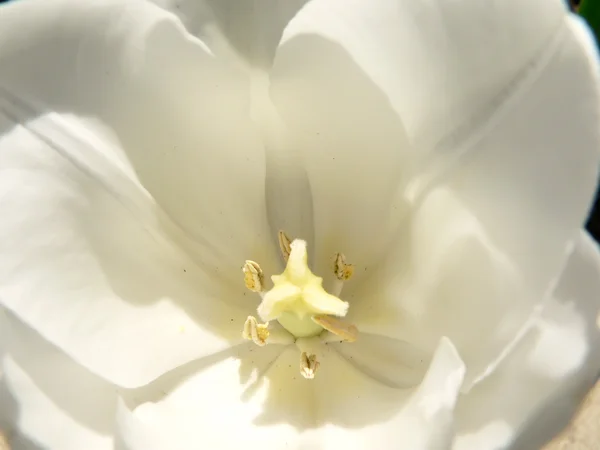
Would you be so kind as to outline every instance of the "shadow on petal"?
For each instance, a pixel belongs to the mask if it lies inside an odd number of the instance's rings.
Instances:
[[[259,427],[270,427],[278,425],[290,425],[300,432],[323,429],[328,424],[342,428],[360,428],[389,421],[403,409],[406,401],[413,391],[409,388],[399,388],[391,387],[379,381],[346,360],[331,346],[323,346],[319,359],[321,364],[313,380],[307,380],[299,373],[300,353],[295,347],[290,347],[268,365],[261,378],[244,391],[241,400],[247,402],[254,402],[262,397],[261,412],[251,423]],[[358,409],[354,412],[348,411],[344,414],[340,414],[344,401]]]
[[[360,333],[358,341],[351,343],[332,343],[331,346],[350,364],[367,376],[391,388],[404,389],[412,388],[420,383],[431,361],[431,355],[427,352],[420,350],[411,343],[394,339],[384,336]]]
[[[46,31],[49,39],[29,40],[21,51],[10,54],[0,78],[0,135],[9,150],[2,152],[3,181],[2,212],[12,220],[3,224],[7,239],[1,253],[17,255],[2,262],[11,282],[2,285],[4,299],[22,319],[87,367],[123,386],[138,386],[184,363],[239,342],[245,318],[260,301],[245,290],[241,268],[245,259],[259,260],[266,273],[277,273],[279,265],[274,237],[269,234],[264,201],[265,153],[247,115],[247,91],[242,79],[223,67],[167,17],[139,26],[125,4],[111,10],[109,3],[106,10],[93,10],[96,14],[82,14],[81,21]],[[150,16],[158,11],[146,11],[145,2],[134,3]],[[86,26],[102,28],[102,35],[88,31]],[[142,345],[152,348],[151,352],[135,351]]]
[[[352,284],[363,278],[362,268],[370,266],[383,256],[394,234],[408,213],[408,205],[402,197],[403,190],[413,175],[410,163],[410,146],[401,120],[392,108],[389,99],[342,46],[320,36],[309,34],[302,34],[285,41],[278,50],[271,76],[271,96],[274,104],[287,126],[307,173],[309,185],[312,191],[315,229],[315,272],[326,279],[332,277],[331,264],[336,252],[342,252],[358,269]]]
[[[20,413],[18,403],[14,396],[10,393],[5,383],[0,379],[0,431],[6,439],[9,445],[16,449],[21,448],[29,450],[45,450],[35,443],[21,432],[16,431],[14,425],[18,420]]]
[[[284,30],[288,23],[301,8],[306,4],[309,0],[289,0],[283,3],[277,0],[238,2],[234,0],[206,0],[212,10],[217,25],[229,43],[235,50],[239,54],[254,66],[269,68]]]
[[[482,438],[480,449],[497,448],[498,444],[490,434],[485,439],[486,429],[492,423],[504,423],[509,433],[495,437],[506,443],[513,441],[511,448],[522,450],[541,447],[564,427],[600,373],[600,334],[595,323],[599,308],[597,294],[600,289],[600,264],[598,256],[597,244],[582,232],[551,297],[547,300],[541,313],[527,334],[513,351],[496,369],[489,377],[473,387],[470,392],[461,398],[457,410],[459,438],[455,445],[455,450],[470,450],[469,439]]]
[[[117,388],[96,376],[75,362],[9,313],[1,316],[2,330],[2,341],[5,351],[2,368],[4,373],[0,381],[0,428],[5,428],[14,448],[74,448],[78,446],[93,449],[108,445],[112,438],[116,408]]]

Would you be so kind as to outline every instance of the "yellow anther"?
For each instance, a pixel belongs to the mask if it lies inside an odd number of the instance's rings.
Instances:
[[[346,263],[345,256],[341,253],[337,253],[335,258],[334,265],[334,272],[339,281],[345,281],[349,280],[352,276],[354,272],[354,266]]]
[[[284,232],[280,230],[278,233],[278,238],[280,250],[284,259],[285,262],[287,262],[289,258],[291,251],[291,241],[289,237]]]
[[[261,346],[265,346],[269,337],[268,322],[264,324],[259,324],[254,316],[249,316],[245,322],[243,331],[241,336],[245,339],[252,340],[256,345]]]
[[[318,315],[312,317],[312,320],[323,328],[339,337],[342,340],[349,342],[355,342],[358,336],[358,330],[356,326],[345,322],[335,317],[326,315]]]
[[[300,371],[303,377],[307,379],[313,379],[318,368],[319,368],[320,364],[317,360],[316,355],[312,354],[308,354],[302,351],[300,359]]]
[[[253,292],[259,293],[264,291],[264,275],[262,270],[259,264],[251,260],[247,260],[244,265],[242,269],[244,276],[244,281],[247,288]]]

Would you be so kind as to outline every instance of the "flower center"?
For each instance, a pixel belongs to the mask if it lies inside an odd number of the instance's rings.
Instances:
[[[315,338],[324,343],[332,340],[353,342],[357,338],[358,331],[355,326],[347,324],[338,318],[346,315],[349,305],[336,296],[326,292],[322,285],[323,279],[313,274],[308,265],[307,245],[305,241],[296,238],[293,242],[281,231],[279,237],[280,248],[287,266],[282,274],[272,276],[273,287],[266,292],[263,272],[259,264],[253,261],[246,261],[243,270],[246,287],[252,291],[260,294],[263,299],[257,309],[258,314],[265,323],[260,325],[255,317],[249,316],[244,326],[243,337],[263,346],[269,343],[286,344],[295,342],[301,352],[300,371],[307,378],[313,378],[319,365],[315,349]],[[353,272],[353,266],[346,264],[343,254],[338,253],[335,258],[334,271],[340,283],[350,278]],[[268,323],[276,319],[282,328],[273,329]]]

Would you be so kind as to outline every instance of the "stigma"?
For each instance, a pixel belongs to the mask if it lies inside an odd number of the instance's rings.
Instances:
[[[260,346],[271,344],[295,343],[301,351],[300,362],[300,372],[306,379],[313,379],[319,366],[317,352],[307,351],[302,343],[317,338],[324,346],[327,342],[336,341],[355,342],[359,332],[354,325],[348,324],[341,319],[347,314],[349,304],[338,297],[327,292],[322,285],[323,279],[313,274],[308,265],[307,243],[299,238],[291,241],[284,232],[279,231],[278,238],[281,254],[286,265],[283,273],[271,277],[272,287],[267,290],[265,284],[265,276],[258,263],[248,260],[243,267],[245,285],[251,291],[259,294],[262,300],[257,309],[258,316],[265,323],[259,323],[255,317],[249,316],[244,325],[242,336]],[[344,255],[338,252],[334,258],[333,272],[339,282],[347,281],[352,275],[354,267],[346,263]],[[272,321],[279,322],[277,327],[269,326]]]

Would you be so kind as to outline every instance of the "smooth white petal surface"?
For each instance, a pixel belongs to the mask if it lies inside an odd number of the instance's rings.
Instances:
[[[312,259],[313,229],[313,208],[310,183],[302,160],[297,153],[298,147],[297,136],[292,134],[270,102],[268,90],[270,84],[268,72],[271,68],[277,45],[288,22],[308,0],[246,0],[242,2],[235,0],[153,0],[157,4],[178,16],[192,34],[200,37],[217,57],[233,64],[246,74],[251,87],[250,113],[260,132],[266,151],[264,166],[266,170],[265,193],[270,229],[273,236],[280,230],[284,230],[291,236],[307,240],[311,249],[309,253]]]
[[[186,362],[224,349],[240,339],[245,316],[257,306],[247,297],[240,268],[246,258],[257,260],[271,273],[278,261],[267,230],[264,202],[264,154],[247,116],[247,91],[242,78],[218,64],[201,43],[188,36],[173,16],[147,2],[93,1],[28,1],[5,5],[0,12],[0,216],[0,297],[7,308],[84,366],[118,384],[130,387],[145,383]]]
[[[114,423],[117,401],[116,388],[77,364],[63,353],[13,317],[2,314],[0,318],[1,337],[4,348],[0,369],[3,373],[0,383],[0,428],[5,430],[13,449],[35,449],[40,448],[70,450],[109,450],[113,448]]]
[[[422,379],[431,361],[431,354],[414,346],[414,343],[374,334],[370,334],[360,330],[359,339],[351,344],[334,342],[330,344],[346,361],[362,372],[390,387],[403,388],[409,388],[418,384]]]
[[[533,84],[513,99],[513,104],[497,118],[494,124],[473,148],[473,152],[445,180],[463,204],[473,212],[494,244],[503,250],[537,296],[543,296],[553,287],[549,285],[561,270],[572,245],[585,221],[596,190],[600,150],[600,93],[598,57],[593,38],[581,20],[572,17],[567,20],[554,52],[547,60]]]
[[[134,399],[126,399],[120,403],[118,415],[119,439],[126,450],[160,450],[164,449],[183,450],[200,446],[214,450],[226,450],[238,448],[273,450],[302,448],[299,436],[300,430],[314,425],[314,418],[311,414],[310,382],[299,374],[299,354],[297,348],[272,345],[261,348],[248,344],[230,351],[218,360],[214,359],[192,363],[184,373],[177,371],[164,377],[137,394]]]
[[[176,375],[170,376],[171,382],[147,388],[164,392],[159,398],[139,404],[122,401],[119,413],[120,438],[127,450],[172,448],[185,449],[195,445],[202,445],[215,450],[226,450],[242,446],[249,449],[296,449],[333,450],[341,447],[349,450],[403,448],[414,450],[447,449],[452,439],[452,413],[464,374],[464,365],[450,341],[443,339],[421,386],[415,390],[391,388],[377,382],[357,370],[327,346],[319,357],[322,364],[314,380],[306,380],[298,373],[299,351],[291,346],[269,365],[274,355],[273,347],[255,348],[252,356],[246,351],[185,377],[181,376],[177,386],[172,382]],[[255,365],[259,370],[247,376]],[[260,372],[264,378],[255,379]]]
[[[353,61],[351,77],[360,74],[369,78],[381,90],[404,123],[415,151],[421,152],[432,147],[462,126],[472,127],[472,121],[479,121],[495,107],[511,81],[516,81],[534,58],[545,48],[561,27],[567,7],[562,0],[535,0],[524,3],[517,0],[482,2],[471,0],[448,2],[441,0],[428,0],[417,2],[406,0],[317,0],[311,2],[297,14],[285,31],[278,58],[293,46],[297,55],[296,68],[311,73],[313,64],[326,65],[335,73],[334,67],[343,53]],[[276,72],[273,84],[284,82]],[[355,108],[362,107],[358,101]]]
[[[290,22],[277,55],[271,79],[271,95],[304,157],[313,194],[317,249],[325,261],[336,251],[344,251],[352,262],[368,269],[407,215],[407,202],[418,203],[431,183],[448,181],[443,176],[451,178],[452,185],[492,230],[494,243],[508,252],[522,270],[532,270],[531,282],[542,290],[564,261],[565,245],[583,221],[595,187],[598,152],[598,88],[596,56],[588,38],[573,30],[562,1],[504,2],[382,1],[313,1]],[[551,213],[552,225],[540,233],[540,222],[547,223]]]
[[[223,349],[240,340],[244,320],[253,307],[249,296],[246,309],[227,300],[245,299],[242,285],[239,289],[213,267],[200,265],[186,255],[171,242],[160,221],[164,216],[139,188],[103,160],[96,147],[83,140],[74,139],[74,132],[61,133],[55,116],[47,115],[24,125],[17,125],[0,139],[0,209],[4,218],[0,224],[0,233],[5,237],[0,245],[0,294],[3,304],[23,320],[88,368],[118,384],[133,386],[144,383],[185,362]],[[70,158],[68,149],[77,149],[84,156],[78,160]],[[38,134],[39,129],[53,140],[47,141]]]
[[[271,65],[275,52],[287,23],[308,0],[288,0],[284,2],[277,0],[246,0],[242,2],[235,0],[153,0],[153,2],[177,15],[190,33],[201,38],[215,54],[243,64],[247,69],[260,67],[266,69]]]
[[[361,268],[376,261],[390,242],[390,233],[407,212],[404,202],[397,199],[397,191],[408,182],[409,146],[402,123],[377,85],[359,69],[354,60],[337,45],[314,35],[309,34],[287,40],[279,49],[272,72],[270,92],[275,106],[285,123],[287,144],[278,145],[296,152],[298,161],[305,169],[312,196],[312,209],[314,225],[314,250],[315,272],[324,277],[331,276],[331,261],[336,252],[343,252],[351,263],[360,264]],[[295,29],[306,10],[311,11],[312,3],[292,21],[290,28]]]
[[[411,202],[413,213],[399,228],[389,261],[378,268],[356,260],[358,275],[381,271],[366,283],[350,282],[344,289],[343,298],[351,303],[350,314],[356,324],[370,331],[413,342],[416,346],[432,349],[440,335],[447,335],[455,343],[468,368],[468,386],[490,372],[525,325],[535,306],[542,302],[556,275],[561,270],[572,243],[584,221],[595,190],[600,146],[598,68],[594,45],[578,20],[567,18],[558,34],[529,70],[528,83],[516,85],[506,82],[511,88],[507,101],[498,107],[486,128],[473,128],[471,150],[431,186],[423,190],[404,190],[406,200]],[[384,231],[376,228],[368,231],[377,237]],[[398,204],[392,204],[393,215]]]
[[[465,372],[465,366],[453,345],[448,339],[442,338],[434,354],[429,367],[420,385],[415,390],[390,388],[375,381],[332,353],[324,359],[323,364],[315,379],[317,398],[317,415],[319,422],[327,424],[319,433],[318,442],[322,442],[322,450],[342,448],[353,450],[371,449],[376,450],[399,449],[424,450],[442,450],[450,448],[453,437],[453,412]]]
[[[583,397],[596,380],[600,369],[600,332],[595,322],[600,308],[600,255],[597,244],[583,231],[551,298],[544,304],[544,308],[525,337],[508,357],[490,377],[460,398],[456,413],[457,438],[453,448],[457,450],[498,450],[506,448],[516,438],[512,448],[525,450],[539,448],[565,426]]]
[[[489,365],[518,334],[540,298],[530,296],[525,282],[510,263],[505,254],[491,242],[479,221],[449,190],[440,188],[430,193],[413,213],[406,227],[398,233],[394,251],[376,267],[368,268],[366,281],[356,284],[349,283],[344,288],[344,299],[350,303],[347,319],[362,331],[403,341],[420,351],[431,354],[441,336],[447,336],[459,350],[468,370],[465,387],[487,370]]]

